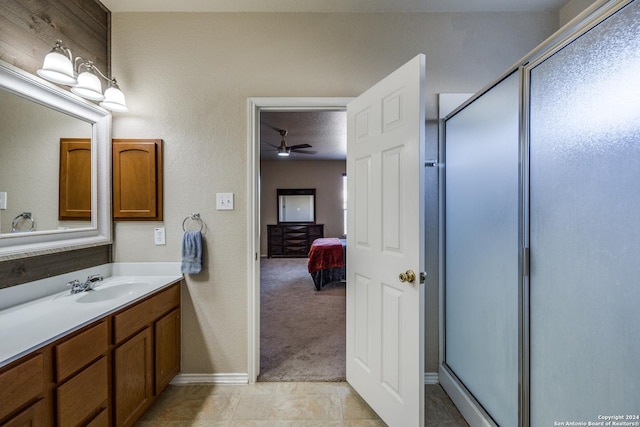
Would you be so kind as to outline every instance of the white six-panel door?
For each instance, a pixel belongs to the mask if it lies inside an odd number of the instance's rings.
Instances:
[[[424,265],[424,110],[425,56],[419,55],[355,99],[347,107],[348,125],[347,174],[349,199],[347,213],[348,217],[347,352],[347,380],[390,427],[421,427],[424,422],[424,285],[420,283],[420,274]],[[415,272],[415,281],[406,276],[402,282],[400,273]]]

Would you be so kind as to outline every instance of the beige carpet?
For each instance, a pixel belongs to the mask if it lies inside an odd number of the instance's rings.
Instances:
[[[345,283],[329,283],[320,291],[316,291],[312,280],[307,270],[307,258],[262,258],[261,263],[261,303],[260,309],[261,341],[260,374],[257,381],[344,381],[346,377],[345,370],[345,328],[346,294]]]

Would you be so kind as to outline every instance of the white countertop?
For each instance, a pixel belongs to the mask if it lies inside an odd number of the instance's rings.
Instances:
[[[180,271],[180,263],[113,263],[24,284],[0,290],[0,368],[13,361],[99,319],[182,279]],[[71,295],[66,285],[70,280],[79,279],[82,283],[89,275],[100,274],[104,276],[104,280],[96,284],[95,290]]]

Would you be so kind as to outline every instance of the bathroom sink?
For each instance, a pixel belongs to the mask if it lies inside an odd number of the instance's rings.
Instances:
[[[139,282],[135,282],[131,283],[121,284],[110,286],[98,286],[92,290],[84,293],[75,301],[79,303],[86,303],[106,301],[127,296],[131,296],[144,293],[151,285],[147,283]]]

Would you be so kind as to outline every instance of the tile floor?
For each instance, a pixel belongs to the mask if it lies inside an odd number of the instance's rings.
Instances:
[[[187,427],[221,426],[230,427],[382,427],[387,426],[346,382],[264,382],[251,385],[205,385],[169,386],[137,423],[136,427]],[[425,385],[425,426],[447,426],[462,427],[467,425],[449,398],[439,385]]]

